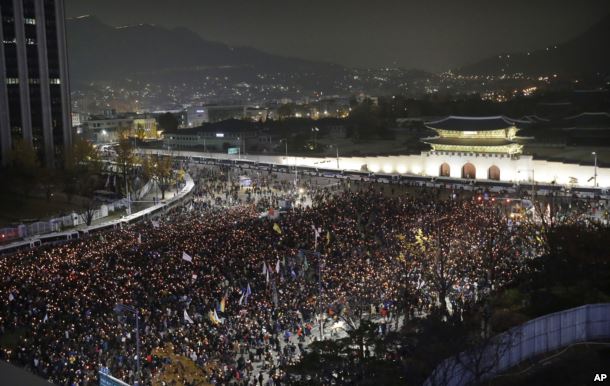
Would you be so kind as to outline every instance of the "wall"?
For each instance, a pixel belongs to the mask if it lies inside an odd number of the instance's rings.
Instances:
[[[478,353],[484,353],[482,363],[473,364],[472,360],[478,356],[464,353],[459,354],[460,360],[452,358],[442,361],[423,385],[427,386],[437,385],[460,386],[471,384],[475,379],[472,370],[478,368],[486,368],[491,369],[481,378],[488,379],[504,372],[525,361],[579,342],[598,341],[607,341],[610,337],[610,303],[587,305],[550,314],[529,321],[493,338],[491,343],[479,349]]]
[[[476,169],[476,179],[486,180],[488,176],[488,170],[493,164],[500,169],[500,181],[510,182],[531,181],[533,177],[536,182],[550,183],[554,182],[563,185],[573,185],[585,187],[593,187],[594,166],[535,160],[530,156],[521,155],[517,157],[501,156],[496,156],[492,154],[466,154],[430,152],[423,152],[417,155],[358,157],[339,157],[339,168],[336,157],[294,157],[255,155],[241,155],[241,159],[245,159],[260,162],[295,166],[305,166],[329,169],[354,170],[360,171],[364,165],[371,171],[377,173],[422,175],[432,177],[439,176],[441,163],[447,162],[450,166],[450,176],[454,178],[461,178],[462,166],[468,162],[472,163]],[[202,156],[220,159],[238,159],[237,156],[220,153],[209,153],[182,151],[174,151],[173,155],[196,156]],[[610,168],[597,168],[597,185],[602,188],[610,188]]]

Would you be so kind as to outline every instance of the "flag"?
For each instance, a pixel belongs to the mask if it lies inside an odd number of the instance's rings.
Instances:
[[[276,269],[275,267],[276,273],[278,273],[280,272],[280,260],[278,259],[276,263]]]
[[[192,257],[185,252],[183,252],[182,257],[183,260],[190,262],[192,262]]]
[[[46,323],[48,319],[48,314],[45,313],[45,315],[43,319],[43,323]]]
[[[153,228],[159,228],[160,225],[158,221],[154,220],[151,221]]]
[[[141,238],[141,234],[139,232],[138,237],[138,243],[141,244],[142,242]]]
[[[266,262],[263,262],[263,267],[262,274],[265,275],[267,274],[267,269]]]
[[[246,295],[245,298],[245,304],[248,304],[248,299],[252,292],[250,287],[249,283],[248,283],[245,295]]]
[[[189,316],[186,309],[184,311],[184,320],[192,324],[195,322],[189,317]]]
[[[106,181],[105,186],[105,188],[108,188],[110,181],[110,174],[109,174]]]
[[[330,243],[331,237],[330,231],[327,231],[327,237],[326,235],[327,240],[326,244],[328,245]]]
[[[14,299],[14,297],[12,293],[9,293],[9,298],[8,296],[9,301],[13,301]]]
[[[269,283],[269,272],[267,269],[266,276],[266,283]]]
[[[217,323],[222,323],[222,320],[219,318],[217,313],[215,309],[214,311],[214,317]]]
[[[246,293],[243,289],[242,292],[242,293],[238,302],[238,305],[241,306],[245,297],[246,297]]]
[[[274,223],[273,228],[278,234],[282,234],[282,231],[280,227],[277,223]]]
[[[224,297],[220,300],[220,304],[219,308],[220,312],[222,312],[224,313],[225,311],[226,297],[222,296]]]
[[[313,225],[312,224],[312,228],[314,232],[314,249],[317,249],[317,244],[319,236],[320,236],[321,228],[317,228]]]
[[[309,266],[308,261],[306,257],[305,255],[303,265],[304,271],[307,271]]]
[[[219,323],[215,316],[215,311],[210,310],[208,313],[208,317],[212,323],[217,324]]]
[[[401,241],[404,241],[406,237],[404,234],[400,234],[398,236],[397,234],[397,238]]]

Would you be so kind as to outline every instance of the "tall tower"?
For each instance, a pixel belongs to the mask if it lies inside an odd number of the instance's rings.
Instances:
[[[4,166],[8,164],[11,146],[17,141],[23,140],[32,145],[36,151],[42,164],[51,167],[60,166],[64,159],[65,150],[72,145],[72,135],[65,26],[64,5],[63,0],[0,0],[0,18],[2,25],[0,29],[0,160]]]

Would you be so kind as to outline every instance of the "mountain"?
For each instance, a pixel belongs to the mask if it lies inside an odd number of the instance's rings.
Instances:
[[[197,74],[204,73],[229,73],[242,81],[255,78],[259,73],[289,72],[293,74],[307,74],[311,73],[324,74],[324,79],[346,71],[342,66],[268,54],[252,48],[231,46],[206,40],[186,28],[169,29],[151,25],[141,25],[117,28],[106,25],[95,17],[87,16],[67,20],[67,34],[71,77],[76,84],[94,81],[113,81],[129,78],[135,78],[148,81],[187,81]]]
[[[465,75],[497,75],[522,73],[529,76],[552,76],[556,74],[564,78],[574,79],[595,77],[599,75],[606,76],[610,74],[610,27],[610,15],[608,15],[580,35],[564,43],[527,53],[512,53],[495,56],[460,68],[455,72]]]

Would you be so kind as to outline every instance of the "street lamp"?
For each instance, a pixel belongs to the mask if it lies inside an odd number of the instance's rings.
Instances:
[[[323,265],[322,255],[316,251],[315,254],[318,259],[318,287],[319,292],[318,297],[318,306],[320,314],[319,315],[319,330],[320,340],[323,340],[323,317],[324,311],[322,305],[322,263]]]
[[[336,150],[336,157],[337,169],[340,170],[339,157],[339,149],[338,145],[334,144],[330,145],[331,149],[333,146]]]
[[[313,133],[314,145],[314,151],[317,147],[317,132],[319,132],[319,128],[318,127],[314,127],[311,129]]]
[[[135,385],[140,385],[141,370],[140,361],[140,346],[139,323],[139,313],[137,309],[131,306],[126,305],[121,303],[117,303],[114,308],[114,312],[118,314],[122,314],[126,312],[132,313],[135,317],[136,331],[136,362],[137,366],[136,379]]]
[[[594,150],[591,154],[594,156],[594,187],[597,187],[597,154]]]
[[[280,138],[280,143],[283,142],[284,142],[285,146],[285,157],[287,160],[288,156],[288,152],[287,143],[288,139],[286,138],[282,138],[281,140]]]

